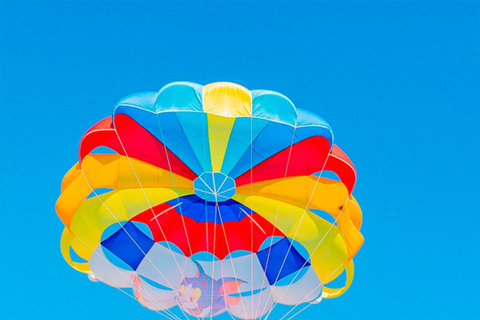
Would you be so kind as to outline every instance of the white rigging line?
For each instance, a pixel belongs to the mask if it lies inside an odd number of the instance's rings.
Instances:
[[[251,282],[251,294],[252,300],[251,298],[252,317],[256,317],[256,313],[253,312],[254,307],[254,303],[253,294],[254,290],[253,267],[254,254],[253,253],[254,249],[253,238],[253,225],[251,224],[250,228],[251,238],[250,236],[251,246]],[[251,163],[250,170],[250,188],[251,198],[253,195],[253,185],[252,187],[253,179],[253,113],[250,117],[250,159]],[[250,205],[250,214],[253,214],[253,211]],[[258,303],[261,302],[259,298]],[[263,287],[263,283],[262,282],[262,286],[261,289]]]
[[[215,205],[215,220],[214,229],[216,232],[217,226],[216,220],[217,216],[217,212],[220,219],[220,222],[222,226],[223,232],[225,239],[225,243],[228,251],[230,254],[230,251],[226,233],[225,228],[223,224],[223,220],[221,216],[220,207],[219,207],[217,199],[216,198]],[[243,300],[241,294],[241,292],[239,292],[240,296],[240,299],[244,313],[245,318],[247,318]],[[238,279],[233,262],[234,261],[230,258],[231,263],[233,272],[236,279]],[[212,281],[215,281],[214,276],[215,278],[215,274],[214,269],[215,265],[216,264],[212,263]],[[214,189],[217,190],[217,189],[215,185],[215,181],[213,177],[213,173],[212,172],[212,177]],[[212,297],[213,295],[213,284],[212,286]],[[213,316],[213,312],[211,315],[211,320]],[[215,241],[215,235],[214,237],[214,243]],[[228,314],[229,310],[225,310],[227,311]],[[226,178],[224,181],[225,182]],[[223,187],[223,182],[222,185]]]
[[[332,223],[327,231],[319,242],[314,249],[310,254],[310,257],[312,257],[316,251],[320,246],[329,233],[337,223],[337,222],[344,210],[350,198],[350,194],[347,194],[347,197],[344,203],[340,212],[336,217],[333,223]],[[280,300],[288,290],[298,276],[298,272],[293,279],[292,279],[288,285],[286,290],[284,291],[279,299]],[[265,319],[266,320],[270,314],[273,309],[278,303],[274,304],[274,305]],[[333,274],[332,272],[325,280],[321,281],[321,285],[326,282],[326,280]],[[306,266],[308,260],[306,260],[300,269]],[[301,302],[295,305],[292,309],[292,310],[298,306]],[[334,272],[335,272],[339,269],[337,268]],[[312,194],[311,198],[313,196],[313,192]],[[342,262],[342,264],[340,266],[344,264]],[[298,227],[297,230],[298,232]],[[282,266],[283,268],[283,263]]]
[[[213,297],[214,283],[215,279],[215,260],[216,254],[215,256],[216,242],[216,229],[217,229],[216,225],[217,219],[216,209],[215,207],[214,214],[214,219],[213,238],[213,242],[212,247],[213,245],[212,256],[212,268],[211,293],[211,297]],[[213,316],[213,312],[210,312],[210,320],[212,320]],[[213,302],[213,299],[210,307],[211,309]]]
[[[250,213],[250,215],[244,210],[240,206],[240,209],[245,215],[247,217],[261,230],[265,235],[266,233],[262,227],[260,225],[251,215]],[[253,235],[253,231],[252,229],[252,233]]]
[[[270,237],[270,243],[268,251],[266,263],[263,274],[261,288],[263,288],[266,277],[266,270],[268,270],[268,265],[270,261],[270,257],[273,240],[278,219],[280,208],[280,202],[279,200],[277,207],[274,223],[272,224],[273,228],[272,229],[272,233]],[[290,142],[288,157],[282,182],[286,180],[287,175],[291,157],[292,149],[295,140],[296,132],[297,127],[295,125],[292,132],[291,144]],[[257,316],[260,303],[261,299],[264,291],[262,290],[259,295],[257,306],[255,313]],[[266,310],[267,303],[263,306],[261,314],[265,314]],[[266,301],[268,302],[272,294],[272,290],[269,290],[269,295]],[[284,186],[282,186],[281,195],[284,196]],[[272,182],[271,178],[268,183],[269,183],[269,188]],[[251,188],[253,188],[251,181]],[[253,168],[250,170],[253,171]],[[268,190],[270,191],[270,187]],[[253,195],[253,189],[252,192]]]
[[[202,119],[202,130],[203,136],[202,134],[203,157],[203,164],[205,165],[207,161],[206,158],[206,142],[208,142],[209,144],[208,131],[206,135],[205,124],[208,120],[207,115],[204,111],[204,119]],[[213,298],[214,276],[214,269],[215,253],[214,255],[215,249],[215,245],[216,229],[214,224],[213,234],[212,253],[212,276],[211,285],[212,289],[210,294]],[[208,253],[209,251],[209,242],[208,219],[208,201],[204,198],[205,204],[204,202],[205,214],[205,227],[206,233],[205,231],[206,247]],[[201,180],[200,175],[198,177],[213,194],[213,191],[208,184],[202,179]],[[213,299],[210,305],[210,319],[214,318],[213,317],[212,310]],[[216,216],[214,216],[215,222],[216,220]],[[205,169],[202,165],[202,169],[205,170]]]
[[[211,194],[215,194],[215,191],[211,189],[209,185],[208,186],[207,182],[202,179],[201,176],[198,176],[198,179],[202,181],[204,185],[208,188]],[[201,191],[208,192],[204,190],[203,190]],[[212,179],[213,177],[213,172],[212,174]]]
[[[225,243],[229,254],[231,253],[229,245],[225,228],[218,203],[217,201],[215,205],[218,212],[218,216],[219,216],[223,231],[225,240]],[[241,292],[239,290],[240,299],[245,318],[246,319],[248,319],[244,303]],[[229,260],[230,260],[235,279],[238,280],[238,278],[235,267],[234,266],[233,260],[231,254]]]
[[[149,220],[152,221],[155,219],[156,219],[163,214],[181,205],[182,204],[184,203],[182,202],[180,202],[175,205],[170,207],[155,215],[154,217]]]
[[[227,181],[228,177],[228,176],[225,175],[225,177],[223,181],[220,186],[216,189],[216,194],[219,194],[224,192],[219,192],[223,186],[226,181]],[[214,175],[213,176],[213,171],[212,174],[212,179]]]
[[[222,188],[224,184],[227,180],[229,176],[226,176],[219,187],[220,188],[216,188],[214,173],[212,167],[212,176],[213,190],[200,176],[198,177],[211,192],[211,194],[215,196],[214,221],[213,228],[213,234],[212,267],[212,274],[211,297],[213,297],[214,284],[215,278],[215,258],[217,222],[217,209],[218,211],[218,215],[221,220],[224,235],[227,246],[228,251],[230,252],[227,239],[226,233],[224,228],[223,222],[218,204],[217,197],[219,195],[218,191]],[[205,124],[206,121],[202,121],[203,142],[204,163],[206,163],[206,142],[210,143],[209,135],[205,135]],[[208,251],[208,244],[209,240],[208,235],[208,202],[205,198],[206,228],[206,235],[207,253]],[[246,319],[246,312],[240,292],[240,299],[244,313]],[[237,278],[236,273],[233,263],[230,257],[230,259],[235,278]],[[212,320],[213,316],[213,311],[214,310],[210,309],[210,319]],[[225,312],[226,311],[233,320],[235,319],[226,308]],[[212,301],[210,308],[212,308],[213,300]],[[222,193],[229,190],[226,190],[220,193]]]
[[[228,309],[227,307],[225,311],[228,315],[229,315],[232,320],[236,320],[234,316],[232,315]],[[222,266],[221,273],[221,278],[224,278],[224,275],[223,268]]]
[[[292,308],[291,308],[289,312],[288,312],[281,318],[278,320],[282,320],[295,309],[301,304],[305,302],[305,298],[307,297],[318,289],[322,286],[322,283],[321,283],[315,287],[311,292],[304,296],[306,297],[304,298]],[[331,272],[329,276],[325,278],[324,282],[325,282],[342,267],[346,264],[343,261],[335,270]],[[306,306],[292,316],[287,319],[288,320],[292,319],[294,317],[303,311],[308,307],[314,304],[315,303],[307,303]]]
[[[315,192],[317,186],[323,173],[325,167],[329,156],[333,146],[333,132],[332,134],[332,144],[328,153],[326,157],[325,158],[321,171],[316,180],[315,184],[311,193],[308,201],[305,208],[304,209],[299,223],[298,224],[292,240],[290,244],[277,276],[276,282],[283,268],[286,261],[286,259],[292,247],[296,237],[299,229],[307,212],[307,210],[309,206]],[[278,303],[276,301],[264,319],[268,319],[269,316],[275,307]],[[289,288],[292,283],[292,281],[291,281],[288,286]],[[312,254],[309,255],[312,256]],[[348,197],[347,200],[348,202]]]
[[[157,310],[152,310],[155,311],[161,315],[167,317],[168,319],[179,320],[180,320],[180,318],[167,308],[166,308],[161,311]],[[79,240],[81,242],[87,247],[94,253],[106,262],[111,264],[111,262],[107,260],[104,256],[101,255],[95,250],[86,242],[81,238],[76,235],[75,234],[75,238]],[[137,298],[131,295],[124,290],[119,287],[108,285],[117,289],[136,300],[137,300]],[[129,281],[132,281],[125,274],[121,272],[119,268],[115,266],[115,270],[126,279]],[[154,300],[154,298],[150,293],[146,292],[143,293],[147,293],[152,300]],[[161,312],[165,312],[167,315],[162,314]],[[165,306],[164,305],[160,303],[159,304],[163,307]],[[92,191],[96,194],[96,193],[93,189]],[[104,283],[103,280],[102,283]]]
[[[159,113],[155,113],[159,127],[161,135],[162,143],[167,161],[174,189],[177,196],[177,203],[180,203],[178,192],[176,186],[175,180],[173,174],[171,165],[166,145],[166,141],[164,137],[163,131],[159,117]],[[192,255],[192,251],[191,246],[185,224],[182,208],[180,207],[181,214],[180,215],[182,222],[186,238],[190,253],[190,255]]]
[[[148,204],[153,215],[155,217],[155,212],[151,203],[147,195],[130,158],[124,145],[121,138],[116,129],[115,128],[115,132],[129,163],[129,164],[132,169],[137,181]],[[162,135],[162,143],[169,168],[170,173],[176,196],[177,194],[177,203],[180,203],[177,188],[176,190],[175,182],[171,168],[171,166],[164,138],[163,137],[163,133],[160,122],[158,118],[158,114],[156,114],[159,125],[160,131]],[[185,278],[185,275],[183,271],[180,267],[176,258],[171,248],[170,243],[166,237],[162,227],[157,219],[155,219],[168,247],[168,251],[170,252],[179,272],[182,276],[182,278]],[[137,246],[152,265],[171,287],[176,288],[170,282],[170,281],[163,276],[157,267],[143,251],[138,245]],[[188,318],[182,308],[179,305],[179,308],[184,315]],[[186,237],[188,243],[188,237],[184,224],[184,229]],[[184,222],[183,215],[180,215],[182,219],[182,222]],[[127,232],[130,238],[136,243],[133,239]],[[201,320],[197,317],[196,315],[197,320]],[[191,247],[190,250],[191,253]]]
[[[102,204],[107,210],[111,216],[115,219],[116,222],[120,227],[127,235],[130,239],[144,256],[154,267],[159,274],[167,283],[171,288],[175,288],[174,287],[165,276],[161,273],[153,262],[147,255],[139,245],[133,238],[130,234],[124,227],[120,221],[117,218],[106,204],[96,192],[91,185],[82,168],[82,175],[83,175],[86,182],[96,197]],[[170,249],[169,251],[171,252],[173,258],[175,259],[173,253]],[[184,312],[184,316],[188,319],[188,317],[187,317]],[[183,314],[183,310],[180,309]],[[76,237],[80,239],[80,238],[76,236]]]
[[[174,178],[171,166],[171,164],[167,150],[166,143],[161,123],[159,116],[160,115],[159,113],[155,113],[159,127],[161,135],[162,141],[161,141],[163,145],[165,154],[169,168],[170,173],[175,192],[177,195],[177,203],[180,204],[180,202],[179,197]],[[180,214],[183,226],[184,231],[191,256],[193,252],[191,248],[191,244],[189,238],[186,228],[183,213]],[[199,320],[199,317],[197,315],[193,315],[198,319],[196,320]],[[184,276],[182,272],[182,276],[184,279]],[[207,187],[209,186],[204,182]],[[180,206],[180,211],[182,211],[181,208]],[[177,263],[177,267],[178,267],[178,263],[176,262]],[[181,307],[178,308],[182,309]],[[167,243],[169,243],[168,240]],[[158,224],[158,219],[157,222]]]

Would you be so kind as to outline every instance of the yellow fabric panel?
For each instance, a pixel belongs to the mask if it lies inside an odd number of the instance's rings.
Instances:
[[[338,228],[315,214],[308,211],[304,215],[299,217],[287,234],[287,237],[294,239],[304,245],[311,255],[311,264],[322,282],[347,259],[347,247],[342,234]],[[338,275],[333,274],[333,280]],[[301,207],[300,211],[305,211]]]
[[[139,180],[142,187],[146,188],[151,187],[158,187],[188,189],[193,189],[193,182],[187,179],[168,171],[138,160],[119,155],[88,155],[84,159],[81,165],[76,167],[76,171],[68,171],[66,181],[68,186],[64,189],[56,203],[56,211],[60,218],[67,228],[70,228],[70,222],[77,209],[85,198],[90,194],[92,190],[100,188],[122,189],[133,188],[140,188]]]
[[[233,199],[249,207],[274,225],[289,238],[293,238],[302,244],[310,254],[312,266],[321,280],[326,278],[347,259],[347,247],[342,234],[337,227],[303,208],[266,197],[244,194],[236,194]]]
[[[294,205],[279,201],[268,197],[237,193],[232,199],[239,202],[255,211],[274,225],[285,234],[289,231],[291,227],[298,219],[299,215],[303,214],[303,210],[300,212],[298,207],[294,206]]]
[[[135,188],[140,187],[139,181],[143,187],[162,187],[193,188],[193,182],[179,175],[172,173],[168,170],[160,168],[139,160],[121,155],[88,155],[81,163],[82,169],[90,184],[98,187],[96,188],[113,188],[118,189]]]
[[[80,174],[76,174],[76,177],[60,195],[56,203],[55,209],[59,217],[66,227],[69,228],[71,220],[76,210],[80,205],[85,198],[90,194],[92,190],[85,179],[81,171]]]
[[[328,235],[321,243],[316,250],[311,256],[311,264],[322,282],[328,283],[328,282],[333,280],[341,274],[343,269],[336,269],[346,261],[348,254],[345,240],[341,232],[336,228],[332,228]]]
[[[349,203],[350,210],[350,214],[352,221],[357,229],[360,229],[362,224],[362,214],[360,206],[356,200],[353,196],[350,196]]]
[[[192,193],[190,189],[177,189],[177,194],[173,189],[157,188],[149,188],[137,189],[129,189],[113,191],[101,195],[84,200],[77,210],[71,222],[70,228],[75,237],[71,245],[77,254],[85,260],[89,260],[93,250],[99,245],[103,231],[109,226],[118,222],[127,221],[139,214],[157,205],[184,195]],[[154,216],[152,211],[152,217]]]
[[[352,259],[358,251],[364,242],[364,238],[354,221],[357,220],[358,224],[358,217],[361,213],[360,209],[356,203],[351,199],[354,197],[350,197],[343,211],[339,217],[337,221],[339,228],[344,235],[347,241],[347,245],[348,253],[347,261]]]
[[[344,287],[340,288],[333,288],[323,287],[322,298],[335,298],[341,295],[346,292],[352,283],[354,275],[354,266],[353,261],[349,261],[345,266],[346,276],[346,282]],[[336,278],[331,278],[334,279]]]
[[[80,165],[81,164],[77,163],[64,175],[64,177],[62,180],[61,188],[61,192],[63,192],[81,173],[80,169]]]
[[[342,208],[348,197],[348,192],[343,183],[321,177],[317,184],[317,177],[307,176],[300,176],[298,177],[291,177],[257,182],[250,185],[241,186],[237,188],[237,193],[241,193],[259,195],[275,199],[289,203],[302,208],[314,209],[318,209],[329,213],[335,218],[340,213]]]
[[[251,94],[249,90],[237,84],[226,82],[217,82],[204,86],[203,91],[203,110],[208,113],[225,116],[235,117],[246,116],[251,116],[252,112],[252,101]]]
[[[74,238],[74,235],[66,228],[65,228],[62,234],[60,246],[61,248],[61,252],[64,258],[70,266],[78,271],[86,273],[91,273],[88,262],[74,262],[71,257],[70,253],[70,249],[71,243]]]
[[[235,122],[235,118],[221,116],[212,114],[207,114],[208,128],[208,134],[210,150],[212,165],[212,172],[220,172],[222,166],[230,136],[233,126]]]
[[[329,246],[334,241],[335,237],[338,232],[337,228],[330,223],[312,213],[301,208],[296,207],[294,210],[296,211],[297,218],[286,233],[285,233],[287,237],[294,239],[302,243],[309,251],[311,254],[315,249],[315,252],[321,252],[320,247],[316,248],[322,238],[327,235],[323,240],[321,246]],[[282,215],[278,218],[281,219]],[[328,230],[331,228],[330,233]]]
[[[318,209],[328,213],[337,220],[337,224],[345,239],[348,249],[348,253],[347,260],[351,259],[358,251],[363,243],[363,237],[359,230],[361,225],[362,215],[360,208],[353,196],[349,195],[347,190],[343,183],[338,181],[322,178],[317,182],[318,177],[310,176],[299,176],[259,182],[237,188],[237,193],[252,194],[279,200],[301,208]]]

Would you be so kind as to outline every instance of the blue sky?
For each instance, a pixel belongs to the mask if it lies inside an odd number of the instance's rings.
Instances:
[[[63,174],[77,161],[77,147],[82,134],[97,121],[111,114],[114,104],[125,95],[140,91],[155,90],[172,81],[186,80],[204,84],[217,81],[232,81],[253,89],[271,89],[287,95],[299,107],[311,110],[325,118],[333,127],[336,141],[357,166],[358,180],[354,193],[363,208],[365,244],[355,259],[356,275],[352,288],[341,298],[325,301],[302,314],[297,318],[395,319],[478,319],[480,315],[480,199],[479,195],[480,163],[480,4],[476,2],[422,2],[209,3],[59,2],[1,2],[1,24],[0,115],[1,133],[0,296],[0,313],[4,319],[133,319],[158,319],[158,315],[145,309],[119,292],[102,284],[89,282],[86,276],[71,269],[61,258],[59,243],[62,225],[54,210]]]

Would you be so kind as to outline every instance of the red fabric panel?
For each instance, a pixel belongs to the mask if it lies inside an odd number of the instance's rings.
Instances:
[[[127,115],[121,114],[115,116],[115,128],[114,128],[110,117],[101,121],[91,128],[83,137],[80,144],[80,161],[90,152],[97,147],[102,146],[108,147],[122,155],[126,155],[124,149],[125,149],[128,156],[151,164],[164,169],[169,170],[186,178],[193,180],[198,176],[191,170],[175,155],[169,150],[157,139],[145,129]],[[122,142],[118,139],[118,135]]]
[[[122,114],[117,114],[114,119],[115,127],[127,153],[131,157],[141,160],[159,167],[181,175],[192,180],[194,180],[197,176],[194,172],[189,169],[180,159],[169,150],[154,136],[132,119],[126,115]]]
[[[238,177],[235,181],[237,186],[248,184],[254,182],[286,177],[310,175],[323,169],[326,158],[330,150],[330,145],[327,139],[319,136],[315,136],[301,141],[291,146],[291,152],[289,147],[281,151],[260,163],[250,170]],[[288,162],[288,169],[286,173],[287,163]],[[290,160],[288,161],[290,155]]]
[[[112,117],[107,117],[96,124],[85,133],[80,142],[79,153],[80,161],[94,149],[100,146],[106,146],[116,151],[122,149],[114,130],[112,121]]]
[[[255,221],[254,223],[247,215],[241,221],[232,221],[221,224],[217,224],[210,222],[197,222],[191,218],[180,214],[168,204],[164,203],[153,208],[154,213],[150,209],[143,212],[132,219],[132,221],[142,222],[148,225],[156,242],[164,241],[168,241],[178,246],[186,256],[190,256],[196,253],[205,251],[213,254],[221,260],[231,252],[239,250],[245,250],[251,252],[257,252],[265,239],[271,236],[285,236],[281,232],[265,219],[257,214],[250,215]],[[157,218],[152,220],[153,217],[161,213]]]
[[[334,145],[332,149],[331,153],[328,158],[324,170],[329,170],[335,172],[346,187],[350,194],[352,192],[356,181],[356,172],[355,168],[353,164],[347,156],[338,146]]]

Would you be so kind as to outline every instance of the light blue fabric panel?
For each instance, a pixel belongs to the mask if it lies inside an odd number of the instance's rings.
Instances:
[[[253,155],[248,147],[247,149],[229,174],[232,178],[236,178],[256,165],[266,159],[291,145],[293,138],[293,143],[298,142],[298,139],[294,138],[293,134],[294,130],[294,127],[287,125],[274,122],[269,122],[264,128],[254,141],[252,145],[253,149]]]
[[[197,158],[183,129],[179,121],[175,112],[166,112],[158,114],[158,115],[148,110],[129,107],[121,105],[116,109],[116,113],[122,113],[127,115],[130,117],[154,136],[161,142],[193,171],[198,175],[202,173],[203,169]]]
[[[321,127],[306,127],[296,128],[294,139],[293,136],[293,127],[287,125],[283,125],[275,122],[269,122],[253,142],[253,158],[251,156],[249,147],[234,167],[229,174],[232,178],[236,178],[256,165],[292,145],[292,138],[293,138],[293,144],[297,143],[311,137],[318,136],[326,137],[331,142],[331,133],[328,129]]]
[[[171,151],[197,174],[211,171],[211,160],[208,136],[207,115],[203,112],[202,101],[202,86],[194,83],[184,82],[176,82],[166,86],[157,93],[153,92],[143,92],[128,96],[121,100],[117,105],[115,114],[123,113],[129,116],[160,140]],[[276,92],[263,90],[253,90],[252,95],[252,108],[253,118],[247,117],[237,118],[231,133],[222,167],[221,172],[234,178],[239,176],[264,160],[289,147],[292,143],[293,130],[296,125],[294,143],[315,136],[325,137],[333,145],[333,135],[330,127],[326,121],[311,112],[296,108],[288,98]],[[250,149],[252,139],[253,156]]]
[[[330,129],[331,130],[330,126],[324,119],[313,113],[309,111],[303,109],[297,108],[297,113],[298,115],[297,120],[297,124],[295,124],[299,127],[304,126],[322,126]]]
[[[203,86],[194,83],[186,82],[174,82],[163,87],[158,94],[155,103],[155,109],[157,112],[174,111],[203,111],[202,102],[202,96]]]
[[[297,120],[297,113],[294,104],[286,97],[279,93],[265,90],[252,90],[252,113],[253,117],[256,117],[284,123],[292,125],[295,125]]]
[[[311,127],[301,127],[296,129],[296,137],[298,141],[302,141],[306,139],[311,137],[318,136],[326,138],[329,142],[331,147],[333,138],[332,133],[331,131],[323,127],[319,127],[313,126]]]
[[[202,173],[203,169],[195,154],[185,133],[179,121],[175,112],[164,112],[166,113],[161,113],[156,117],[152,117],[146,121],[144,127],[153,134],[171,151],[193,171],[198,175]]]
[[[175,113],[184,133],[187,138],[192,149],[196,157],[202,168],[202,172],[208,172],[212,171],[210,149],[208,135],[207,114],[202,112],[175,112]]]
[[[253,119],[249,117],[244,117],[236,119],[232,130],[226,151],[224,160],[222,166],[221,172],[228,175],[237,164],[240,158],[246,153],[250,154],[250,145],[257,137],[269,122],[268,120],[258,119]]]
[[[142,92],[138,93],[132,94],[123,98],[117,103],[114,114],[121,113],[125,113],[119,109],[123,110],[125,108],[134,108],[146,110],[151,111],[155,111],[154,105],[157,94],[157,92]]]
[[[322,118],[311,112],[301,109],[297,109],[298,116],[297,121],[297,135],[301,141],[307,137],[316,135],[325,137],[329,142],[331,146],[333,143],[333,133],[331,128],[329,124]],[[312,131],[316,131],[318,133],[313,134]]]
[[[117,104],[114,111],[113,118],[118,114],[125,114],[136,121],[139,124],[152,115],[155,111],[154,105],[157,93],[155,92],[142,92],[140,93],[132,94],[120,100]]]

